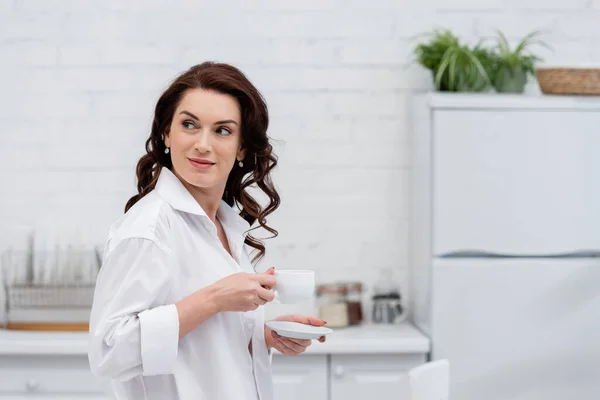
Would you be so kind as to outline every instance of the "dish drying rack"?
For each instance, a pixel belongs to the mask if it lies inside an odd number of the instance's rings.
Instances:
[[[93,248],[86,251],[71,251],[66,254],[58,254],[54,252],[29,252],[6,250],[0,260],[0,280],[5,299],[0,304],[5,312],[0,311],[0,328],[15,330],[54,331],[89,331],[89,315],[92,305],[95,286],[95,280],[101,264],[101,255],[98,248]],[[0,294],[0,300],[4,297]]]

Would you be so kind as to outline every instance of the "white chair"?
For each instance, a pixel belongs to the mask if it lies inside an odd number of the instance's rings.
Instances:
[[[449,396],[449,361],[444,359],[426,363],[410,370],[408,374],[410,390],[410,400],[448,400]]]

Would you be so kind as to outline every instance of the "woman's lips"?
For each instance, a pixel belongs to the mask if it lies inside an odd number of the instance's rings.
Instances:
[[[188,159],[192,165],[194,167],[198,169],[207,169],[213,166],[215,163],[209,160],[203,159],[192,158],[188,158]]]

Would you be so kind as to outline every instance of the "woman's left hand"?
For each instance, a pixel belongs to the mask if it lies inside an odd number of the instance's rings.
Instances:
[[[282,337],[265,325],[265,340],[268,348],[274,348],[284,355],[289,356],[294,356],[303,353],[307,347],[311,345],[312,341],[304,339],[297,339]],[[277,318],[274,320],[281,321],[288,321],[295,322],[317,326],[323,326],[326,322],[312,316],[298,315],[285,315]],[[319,339],[321,343],[325,342],[325,338],[324,336]]]

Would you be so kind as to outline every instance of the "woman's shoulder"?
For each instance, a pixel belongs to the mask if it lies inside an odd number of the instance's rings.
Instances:
[[[162,247],[166,245],[166,241],[170,227],[170,215],[172,211],[168,204],[153,190],[136,203],[122,216],[116,221],[112,225],[109,232],[109,240],[114,246],[124,240],[133,238],[146,239],[157,243]]]

